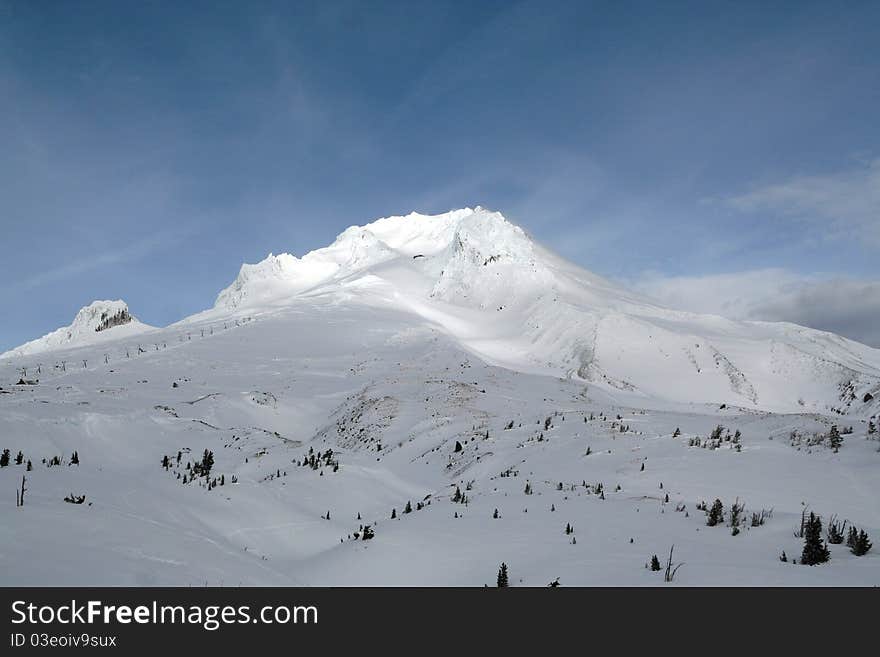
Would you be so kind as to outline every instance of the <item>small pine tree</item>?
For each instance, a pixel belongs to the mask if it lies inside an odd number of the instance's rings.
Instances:
[[[837,452],[842,445],[843,444],[843,440],[836,425],[832,425],[827,437],[828,439],[828,444],[830,448]]]
[[[715,526],[722,522],[723,522],[723,505],[720,499],[716,499],[708,513],[707,522],[707,526]]]
[[[205,449],[203,455],[200,474],[205,477],[209,477],[212,468],[214,464],[214,456],[212,451]]]
[[[673,434],[673,438],[676,438],[680,436],[681,434],[680,428],[676,428]]]
[[[730,514],[730,525],[732,529],[732,535],[735,536],[740,533],[741,516],[745,505],[738,503],[738,497],[731,507]]]
[[[412,502],[408,501],[403,512],[403,513],[407,514],[412,512],[412,508],[411,503]]]
[[[20,451],[16,454],[15,463],[17,465],[21,465],[23,461],[24,457],[23,453]]]
[[[853,526],[851,526],[848,532],[846,543],[847,547],[852,548],[858,535],[857,529]]]
[[[859,530],[857,534],[854,532],[853,544],[850,548],[852,553],[856,556],[863,556],[871,549],[872,545],[867,534],[864,530]]]
[[[32,471],[33,468],[32,463],[29,459],[27,462],[26,469],[28,472]]]
[[[71,457],[70,462],[71,465],[78,465],[80,461],[79,462],[78,452],[74,451]]]
[[[390,518],[392,519],[396,519],[397,517],[397,515],[396,508],[393,508],[391,514]]]
[[[821,518],[811,512],[805,528],[804,537],[804,545],[801,559],[801,563],[807,565],[815,565],[827,562],[830,557],[830,553],[822,538],[822,529]]]
[[[656,554],[652,556],[650,564],[650,571],[661,571],[661,566],[659,560]]]
[[[494,511],[493,515],[493,519],[498,519],[499,517],[499,512],[497,508],[495,508]]]
[[[786,563],[788,562],[788,559],[786,554],[784,550],[783,550],[780,556],[780,561]]]
[[[10,457],[10,449],[4,449],[0,455],[0,467],[5,467],[9,465]]]
[[[506,563],[502,562],[497,575],[497,587],[502,588],[509,587],[509,583],[508,568]]]
[[[846,520],[842,525],[833,515],[829,521],[827,533],[827,540],[829,544],[840,544],[844,542],[845,537],[844,532]]]

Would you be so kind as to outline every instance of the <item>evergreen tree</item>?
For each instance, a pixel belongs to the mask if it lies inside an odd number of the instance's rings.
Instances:
[[[199,474],[207,478],[210,474],[212,468],[214,464],[214,456],[212,451],[205,449],[203,455]]]
[[[651,557],[650,567],[651,571],[661,571],[661,566],[659,560],[656,554]]]
[[[408,501],[403,512],[405,514],[411,513],[412,512],[412,508],[411,503],[412,502]]]
[[[827,437],[828,439],[828,444],[830,448],[837,452],[842,445],[843,440],[836,425],[832,425]]]
[[[499,513],[497,507],[494,511],[493,515],[493,519],[498,519],[499,517]]]
[[[872,545],[867,534],[864,530],[859,530],[857,534],[853,531],[854,536],[853,540],[853,544],[850,548],[852,553],[856,556],[863,556],[871,549]]]
[[[731,507],[730,514],[730,525],[732,528],[732,535],[736,536],[740,533],[739,526],[741,523],[741,516],[745,505],[738,503],[738,497]]]
[[[801,563],[807,565],[814,565],[824,563],[828,561],[830,557],[830,553],[822,538],[822,529],[821,518],[811,512],[805,528],[804,535],[805,540],[801,559]]]
[[[393,508],[392,511],[391,515],[391,519],[396,519],[397,517],[396,508]]]
[[[509,587],[508,567],[503,561],[498,571],[497,580],[497,587],[502,588]]]
[[[836,519],[833,515],[829,521],[827,533],[827,540],[829,544],[840,544],[844,542],[844,534],[845,522],[842,524],[836,520]]]
[[[723,521],[723,505],[720,499],[716,499],[708,513],[707,522],[707,526],[715,526]]]
[[[32,471],[32,464],[30,460],[27,461],[26,470],[29,471],[27,472]]]
[[[76,464],[77,466],[79,463],[78,451],[74,451],[72,455],[70,460],[70,464],[72,465]]]
[[[17,465],[21,465],[23,461],[24,457],[23,453],[20,451],[16,454],[15,463]]]
[[[0,455],[0,467],[5,467],[9,465],[10,457],[10,449],[4,449]]]

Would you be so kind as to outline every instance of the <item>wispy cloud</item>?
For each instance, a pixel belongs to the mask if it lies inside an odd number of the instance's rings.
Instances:
[[[13,283],[13,286],[19,286],[25,289],[31,289],[82,274],[89,271],[133,262],[145,257],[163,247],[177,242],[185,237],[189,231],[181,230],[163,232],[118,249],[112,249],[100,254],[94,254],[74,259],[51,269],[42,271]]]
[[[776,213],[806,222],[823,225],[829,237],[856,237],[880,244],[880,157],[847,170],[826,174],[798,175],[779,182],[757,187],[746,193],[728,198],[727,203],[735,209],[748,212],[763,211]]]
[[[633,287],[667,305],[684,310],[717,314],[735,319],[786,321],[822,330],[827,330],[876,347],[880,347],[880,281],[818,276],[804,277],[784,269],[771,268],[714,275],[669,277],[657,274],[646,274],[640,279],[631,283]]]

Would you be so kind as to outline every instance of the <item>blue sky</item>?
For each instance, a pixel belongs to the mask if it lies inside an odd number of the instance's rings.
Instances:
[[[0,308],[0,351],[69,323],[78,308],[97,298],[124,298],[142,321],[161,326],[208,307],[244,261],[256,262],[272,251],[299,254],[327,244],[348,225],[413,210],[428,212],[479,204],[497,209],[576,263],[686,308],[746,317],[800,321],[880,345],[880,59],[878,3],[660,2],[101,2],[40,3],[0,0]]]

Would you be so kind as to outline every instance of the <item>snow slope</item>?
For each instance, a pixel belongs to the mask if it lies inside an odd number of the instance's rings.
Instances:
[[[878,549],[856,558],[844,545],[831,545],[831,562],[814,568],[794,564],[803,541],[795,536],[804,508],[863,527],[875,541],[880,533],[880,457],[875,400],[862,401],[877,385],[877,351],[841,338],[791,325],[737,322],[667,310],[557,258],[499,215],[478,208],[439,215],[392,217],[345,231],[334,245],[299,258],[280,255],[247,267],[211,310],[142,336],[111,329],[102,343],[73,342],[52,352],[67,368],[45,368],[39,385],[13,385],[35,357],[23,354],[0,360],[0,449],[10,449],[10,464],[0,470],[0,585],[492,585],[500,562],[509,564],[511,585],[544,586],[558,577],[562,585],[880,585]],[[663,562],[674,544],[674,562],[685,562],[671,584],[644,566],[655,553]],[[725,523],[708,528],[700,502],[725,504]],[[206,448],[215,456],[210,478],[191,475]],[[745,504],[744,522],[734,536],[729,509],[736,500]],[[826,439],[832,423],[845,430],[842,447],[834,451]],[[17,509],[12,493],[26,477],[26,505]],[[376,532],[371,540],[361,539],[364,524]],[[70,496],[86,495],[82,505],[64,502]],[[709,440],[717,425],[723,426],[719,442]]]
[[[42,337],[0,354],[0,358],[33,355],[62,348],[104,342],[110,339],[139,334],[153,329],[130,315],[127,304],[123,301],[98,300],[80,309],[70,325],[56,330]]]
[[[417,215],[391,217],[345,230],[332,245],[298,258],[284,253],[254,265],[244,265],[236,281],[219,295],[214,313],[282,306],[306,295],[331,294],[343,297],[357,296],[359,302],[402,307],[437,324],[468,349],[491,362],[518,370],[561,374],[673,401],[725,403],[776,411],[827,410],[847,406],[880,388],[880,351],[830,334],[781,323],[741,322],[667,309],[579,268],[548,251],[498,213],[478,208],[458,210],[435,216]]]

